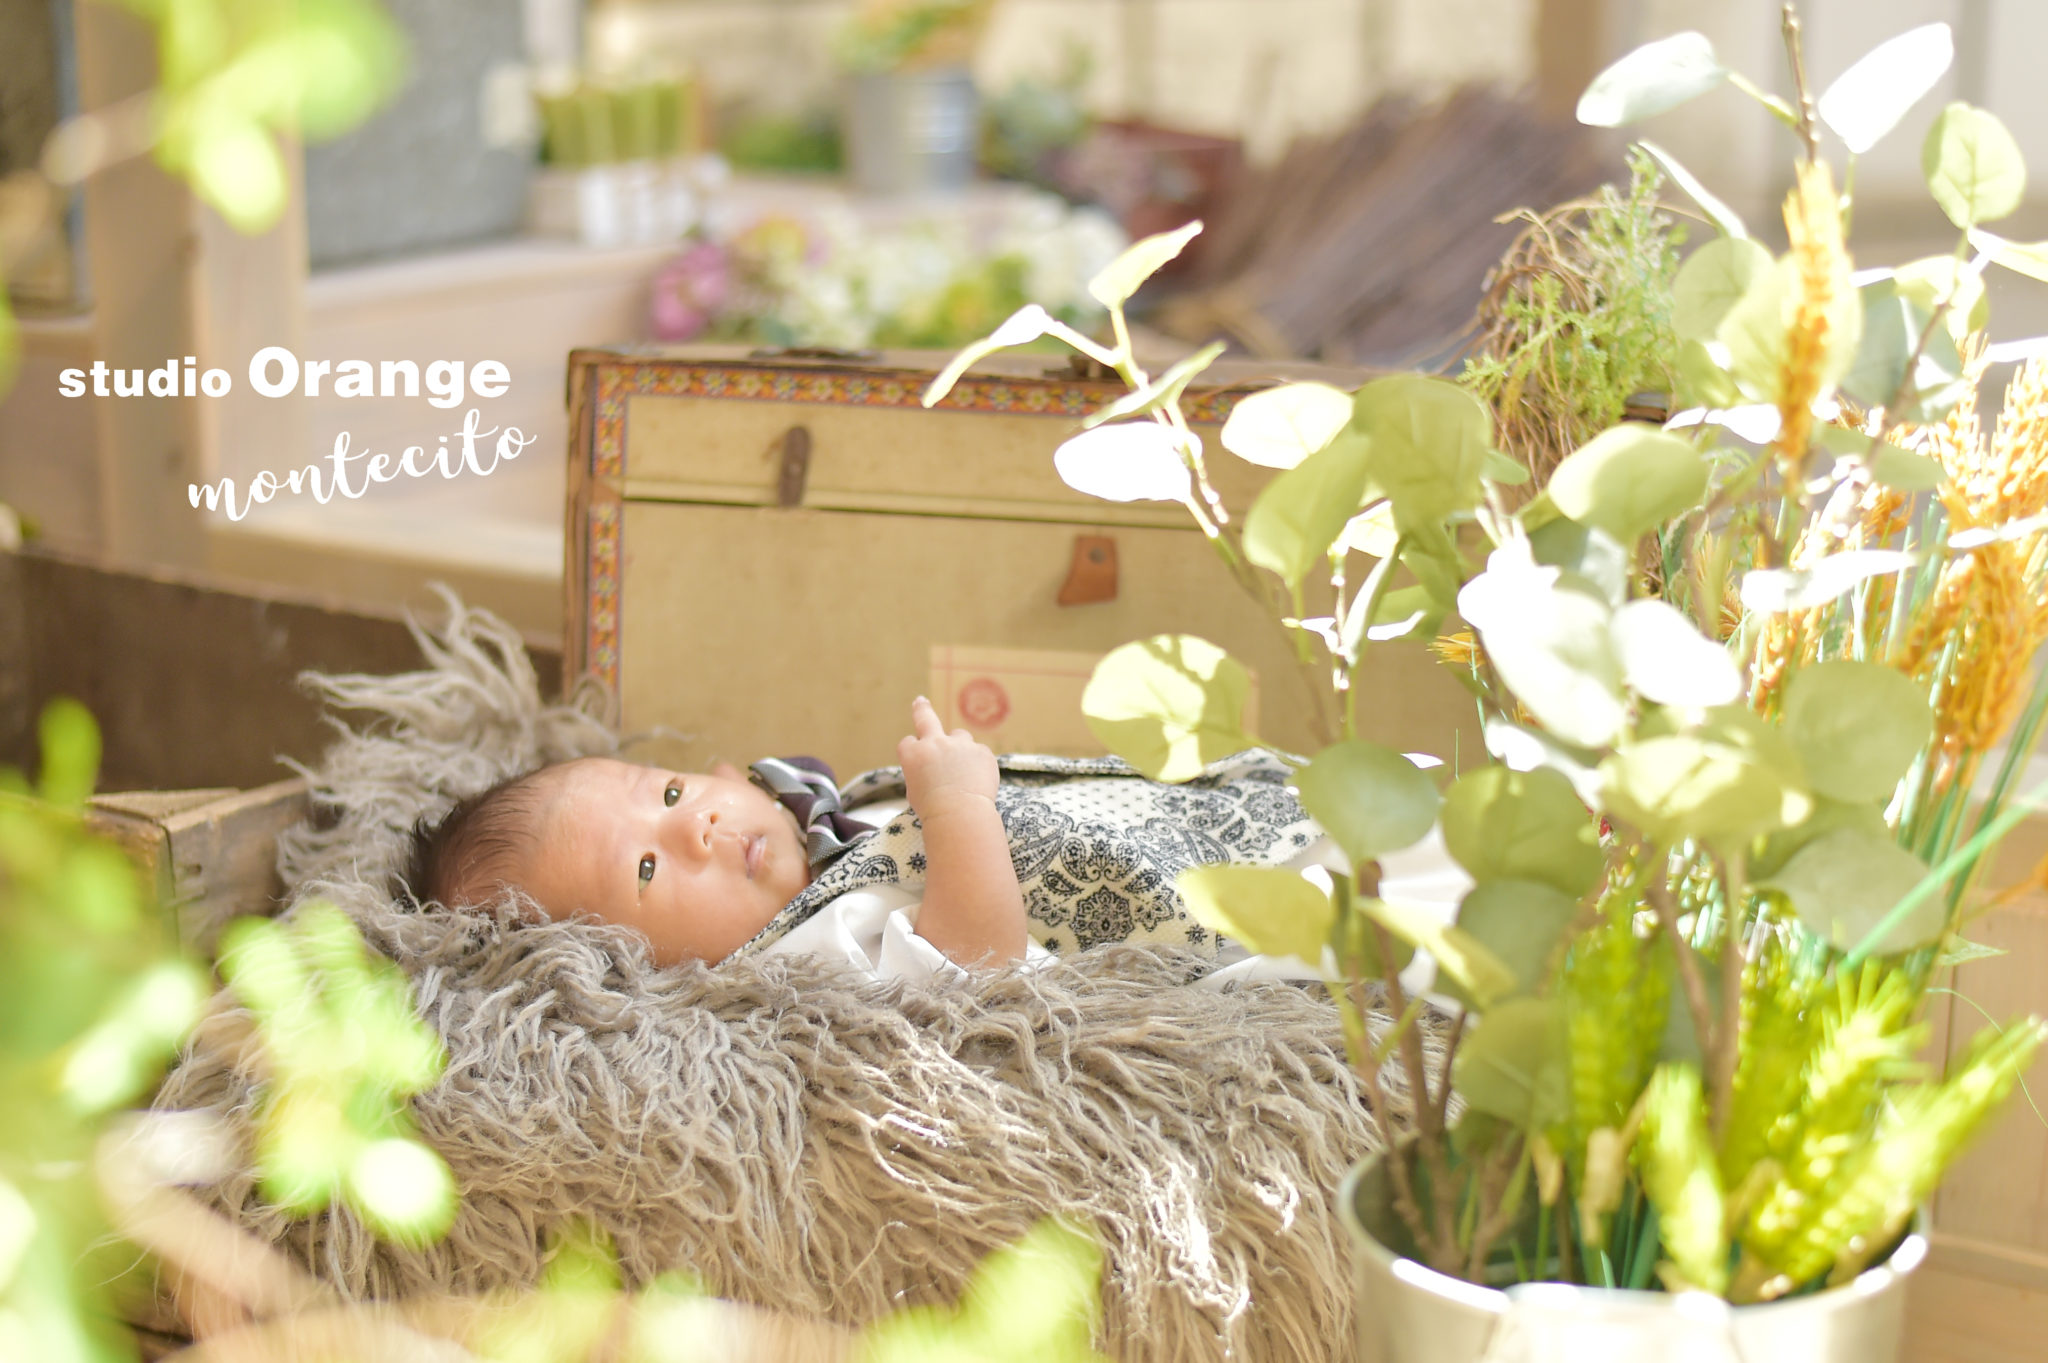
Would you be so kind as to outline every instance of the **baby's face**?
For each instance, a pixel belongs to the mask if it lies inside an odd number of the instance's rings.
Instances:
[[[540,840],[522,879],[525,889],[555,920],[586,912],[600,921],[635,928],[651,941],[656,962],[666,965],[689,959],[717,962],[745,943],[808,884],[810,876],[801,833],[790,811],[724,763],[708,774],[681,773],[594,757],[565,765],[543,819]]]

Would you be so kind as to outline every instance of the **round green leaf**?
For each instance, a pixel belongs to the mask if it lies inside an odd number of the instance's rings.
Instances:
[[[1840,136],[1851,152],[1861,156],[1895,127],[1906,112],[1932,89],[1953,62],[1953,40],[1947,23],[1934,23],[1912,29],[1877,46],[1837,78],[1820,97],[1816,108],[1822,120]]]
[[[1584,92],[1575,111],[1580,122],[1593,126],[1614,127],[1643,119],[1676,107],[1722,84],[1728,75],[1717,59],[1710,41],[1698,32],[1690,31],[1641,46],[1603,70]]]
[[[416,1140],[389,1138],[367,1143],[349,1164],[345,1184],[351,1201],[370,1224],[384,1234],[415,1244],[435,1237],[447,1229],[454,1216],[457,1198],[453,1177],[440,1157]]]
[[[1811,806],[1804,791],[1788,782],[1782,772],[1742,751],[1694,734],[1680,734],[1639,740],[1621,748],[1600,764],[1602,805],[1662,846],[1690,837],[1719,846],[1732,846],[1803,818]]]
[[[1154,780],[1176,782],[1190,779],[1211,762],[1252,745],[1253,740],[1244,732],[1243,715],[1251,684],[1246,670],[1217,646],[1193,635],[1160,635],[1113,649],[1097,666],[1083,694],[1082,707],[1090,729],[1108,749]]]
[[[929,409],[943,399],[972,365],[998,350],[1031,342],[1048,333],[1058,323],[1040,304],[1026,304],[1003,322],[993,333],[962,348],[948,363],[920,397],[921,405]]]
[[[1435,602],[1446,610],[1455,606],[1468,568],[1447,528],[1439,524],[1431,524],[1404,532],[1400,553],[1400,563],[1410,571]]]
[[[1922,317],[1930,316],[1941,300],[1954,295],[1944,319],[1948,339],[1959,347],[1971,333],[1987,328],[1989,316],[1989,302],[1981,271],[1949,254],[1940,254],[1909,262],[1893,271],[1892,282],[1900,295],[1908,298],[1922,310]]]
[[[1600,599],[1615,609],[1625,603],[1633,570],[1630,550],[1604,531],[1580,523],[1564,516],[1555,516],[1530,533],[1530,549],[1536,563],[1559,568],[1563,574],[1558,581],[1590,586]]]
[[[1819,793],[1844,801],[1887,801],[1932,734],[1933,713],[1921,685],[1897,670],[1880,664],[1842,659],[1808,665],[1795,672],[1786,690],[1782,720],[1784,734],[1803,760],[1809,784]]]
[[[1558,510],[1575,521],[1602,529],[1625,545],[1632,545],[1643,534],[1696,506],[1707,488],[1708,465],[1688,441],[1639,424],[1624,424],[1602,433],[1564,459],[1553,474],[1548,491]]]
[[[1917,561],[1917,556],[1902,550],[1860,549],[1831,554],[1800,569],[1754,569],[1744,574],[1739,593],[1745,609],[1759,614],[1809,610],[1829,603],[1869,577],[1903,570]]]
[[[1896,415],[1908,418],[1918,413],[1917,399],[1923,392],[1937,392],[1955,383],[1963,366],[1952,336],[1946,330],[1933,333],[1924,349],[1918,343],[1931,313],[1931,306],[1922,306],[1916,294],[1910,297],[1895,278],[1874,281],[1860,289],[1864,322],[1853,361],[1841,379],[1841,389],[1868,407],[1883,407],[1891,403],[1907,373],[1907,362],[1919,351],[1905,406]]]
[[[1727,348],[1729,372],[1740,391],[1752,401],[1777,405],[1787,365],[1791,328],[1802,292],[1797,265],[1788,255],[1754,277],[1747,292],[1723,317],[1715,338]],[[1837,260],[1818,367],[1823,394],[1845,374],[1856,356],[1862,325],[1862,299],[1852,282],[1849,260]]]
[[[1507,686],[1543,725],[1570,743],[1598,748],[1612,741],[1628,720],[1628,703],[1623,690],[1621,665],[1609,635],[1610,612],[1605,602],[1589,592],[1552,583],[1557,573],[1501,564],[1498,550],[1487,571],[1474,577],[1457,595],[1458,612],[1479,632],[1489,658]]]
[[[1742,403],[1742,395],[1728,371],[1716,358],[1716,352],[1703,340],[1682,340],[1678,348],[1676,365],[1677,383],[1676,404],[1681,410],[1689,408],[1726,409]]]
[[[1088,282],[1088,292],[1107,309],[1118,309],[1156,272],[1179,255],[1185,247],[1203,228],[1198,219],[1171,231],[1147,237],[1133,244]]]
[[[1930,129],[1922,147],[1922,169],[1934,199],[1953,224],[1965,229],[2010,215],[2022,202],[2027,181],[2024,160],[2018,145],[2001,121],[1989,112],[1958,101],[1947,106]]]
[[[1416,844],[1435,823],[1440,798],[1433,782],[1403,754],[1369,741],[1350,740],[1327,747],[1292,778],[1306,810],[1356,865]]]
[[[1855,947],[1928,873],[1928,867],[1888,836],[1875,836],[1861,829],[1846,826],[1821,836],[1800,849],[1764,886],[1786,894],[1803,924],[1841,950]],[[1887,955],[1933,944],[1946,929],[1946,907],[1941,895],[1929,894],[1871,947],[1874,954]]]
[[[2048,282],[2048,242],[2030,243],[2013,242],[1981,229],[1972,229],[1969,234],[1970,242],[1997,263],[2006,268],[2043,282]]]
[[[1340,436],[1296,466],[1275,476],[1255,499],[1244,520],[1244,552],[1253,563],[1273,571],[1292,587],[1325,559],[1357,508],[1366,486],[1371,443],[1353,431]]]
[[[1473,1008],[1484,1009],[1515,992],[1516,976],[1511,968],[1468,932],[1441,921],[1433,910],[1415,905],[1369,898],[1354,901],[1369,918],[1383,926],[1397,942],[1429,952],[1442,978],[1457,986],[1458,997],[1471,1001]]]
[[[1457,383],[1423,375],[1399,374],[1371,381],[1355,394],[1352,429],[1370,438],[1367,468],[1369,479],[1394,505],[1397,521],[1403,529],[1440,522],[1454,512],[1471,508],[1482,498],[1481,473],[1488,465],[1493,420],[1487,407]]]
[[[1352,420],[1352,395],[1322,383],[1291,383],[1254,393],[1238,401],[1220,432],[1222,446],[1251,463],[1279,469],[1292,468],[1329,443]]]
[[[37,1236],[39,1227],[35,1210],[10,1181],[0,1178],[0,1291],[12,1287],[19,1267]]]
[[[1712,193],[1685,167],[1663,148],[1647,140],[1641,140],[1636,144],[1657,162],[1677,185],[1687,193],[1725,236],[1739,239],[1748,237],[1745,226],[1733,209]]]
[[[1740,672],[1724,646],[1703,636],[1690,620],[1662,600],[1647,598],[1628,603],[1614,614],[1611,630],[1627,683],[1637,694],[1660,704],[1704,708],[1730,703],[1738,698],[1743,687]]]
[[[1394,522],[1392,504],[1383,500],[1374,502],[1354,516],[1347,523],[1332,551],[1340,553],[1359,552],[1377,559],[1385,559],[1393,553],[1399,541],[1399,531]]]
[[[195,191],[241,233],[254,234],[269,230],[283,212],[289,194],[286,171],[273,134],[255,122],[232,121],[208,129],[205,134],[194,139],[188,150],[186,172]]]
[[[1900,492],[1927,492],[1937,488],[1946,475],[1939,463],[1932,459],[1912,452],[1886,441],[1878,444],[1871,469],[1872,475],[1878,483]],[[1871,437],[1863,432],[1829,424],[1819,428],[1820,445],[1837,455],[1862,460],[1870,456]]]
[[[1489,449],[1484,452],[1481,467],[1481,475],[1486,481],[1507,486],[1521,486],[1530,482],[1532,476],[1529,469],[1521,462],[1496,450]]]
[[[1854,829],[1873,839],[1889,839],[1891,835],[1884,818],[1883,808],[1874,802],[1844,802],[1818,794],[1813,797],[1813,809],[1802,822],[1771,834],[1750,860],[1749,869],[1753,877],[1765,880],[1782,868],[1800,849],[1821,837],[1844,828]]]
[[[1768,249],[1745,237],[1727,236],[1710,241],[1689,256],[1673,283],[1673,324],[1681,339],[1705,341],[1715,339],[1720,323],[1749,290],[1759,276],[1773,268],[1775,262]]]
[[[1441,814],[1445,844],[1452,857],[1480,882],[1509,879],[1537,880],[1573,897],[1586,893],[1601,877],[1605,864],[1595,821],[1564,775],[1545,767],[1521,773],[1493,764],[1464,774],[1447,791]]]
[[[1469,1030],[1458,1051],[1453,1070],[1454,1089],[1465,1102],[1467,1111],[1492,1114],[1525,1130],[1540,1128],[1550,1121],[1561,1056],[1555,1007],[1550,1000],[1529,997],[1511,999],[1488,1012],[1480,1024]]]
[[[68,809],[81,807],[92,794],[102,754],[101,735],[88,709],[76,700],[59,696],[46,704],[38,717],[38,738],[42,763],[38,781],[41,797],[51,804]]]
[[[1108,501],[1125,502],[1140,500],[1187,501],[1191,491],[1191,476],[1181,452],[1180,437],[1171,427],[1152,421],[1133,421],[1099,426],[1072,437],[1059,446],[1054,455],[1055,468],[1062,481],[1076,490]]]
[[[1320,963],[1335,921],[1335,907],[1328,893],[1296,871],[1274,867],[1214,863],[1185,870],[1174,881],[1197,922],[1261,955],[1295,956],[1315,966]]]
[[[1226,351],[1227,347],[1224,342],[1213,342],[1193,354],[1185,357],[1148,383],[1085,418],[1083,424],[1085,430],[1132,415],[1148,415],[1178,402],[1189,385]]]
[[[1578,914],[1578,900],[1545,883],[1522,880],[1489,880],[1478,885],[1464,897],[1458,912],[1457,927],[1478,942],[1515,973],[1516,984],[1511,992],[1521,994],[1535,993],[1543,983],[1556,946]],[[1477,1001],[1459,995],[1468,1005]]]

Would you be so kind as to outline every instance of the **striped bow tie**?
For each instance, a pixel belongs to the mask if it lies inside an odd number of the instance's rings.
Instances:
[[[784,758],[767,758],[750,765],[750,780],[789,809],[804,832],[806,856],[814,873],[846,851],[859,838],[873,831],[872,827],[842,812],[834,775],[828,765],[813,757],[796,756]]]

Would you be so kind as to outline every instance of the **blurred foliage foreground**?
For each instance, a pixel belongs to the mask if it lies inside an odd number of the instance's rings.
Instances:
[[[171,923],[120,849],[89,830],[85,813],[101,750],[97,729],[82,706],[60,699],[42,715],[40,778],[0,771],[0,1080],[9,1098],[0,1108],[0,1361],[95,1363],[136,1357],[137,1343],[115,1317],[119,1289],[162,1284],[203,1339],[208,1358],[495,1359],[511,1363],[771,1356],[778,1346],[881,1363],[950,1359],[1092,1360],[1101,1252],[1088,1234],[1048,1223],[984,1264],[959,1307],[911,1309],[857,1334],[714,1300],[682,1273],[627,1291],[605,1236],[588,1226],[558,1226],[550,1271],[534,1292],[353,1307],[183,1190],[252,1165],[270,1202],[308,1216],[340,1204],[391,1239],[418,1244],[443,1235],[457,1211],[458,1191],[443,1160],[415,1136],[406,1100],[439,1080],[445,1056],[437,1039],[412,1011],[401,972],[367,950],[350,921],[330,905],[303,905],[283,921],[243,919],[228,931],[217,967],[228,988],[215,997],[206,968],[176,945]],[[204,1020],[212,1044],[242,1045],[258,1082],[253,1149],[244,1149],[219,1119],[197,1112],[133,1112],[186,1034]]]

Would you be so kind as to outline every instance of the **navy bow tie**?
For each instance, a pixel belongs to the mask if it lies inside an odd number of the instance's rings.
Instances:
[[[842,812],[834,775],[828,765],[813,757],[797,756],[782,758],[767,758],[750,765],[750,780],[788,808],[804,832],[806,857],[814,873],[838,857],[857,839],[873,831],[872,827]]]

